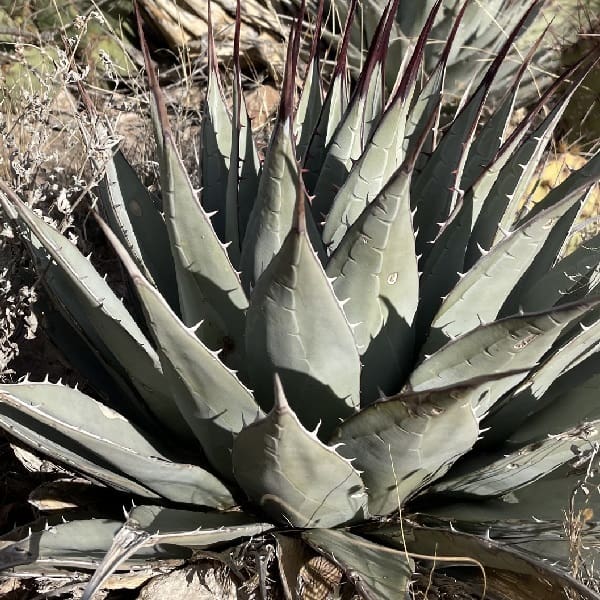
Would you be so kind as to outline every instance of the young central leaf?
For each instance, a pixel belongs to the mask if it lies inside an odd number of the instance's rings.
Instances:
[[[273,402],[272,382],[274,373],[278,373],[288,393],[290,404],[305,426],[313,428],[322,422],[324,436],[342,419],[352,414],[359,403],[360,361],[351,328],[307,236],[304,218],[304,198],[300,196],[294,226],[286,237],[282,247],[258,281],[252,296],[246,322],[246,345],[250,374],[258,402],[268,410]]]

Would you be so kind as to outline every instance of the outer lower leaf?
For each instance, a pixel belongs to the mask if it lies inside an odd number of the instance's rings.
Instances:
[[[205,548],[220,543],[231,541],[241,537],[258,535],[271,528],[269,524],[256,522],[242,513],[205,513],[164,508],[156,506],[138,506],[129,513],[127,520],[115,535],[109,549],[84,590],[82,600],[90,600],[106,579],[132,555],[137,554],[144,548],[154,548],[166,545],[183,546],[187,548]]]
[[[304,428],[288,404],[280,382],[276,379],[276,397],[274,409],[263,419],[259,420],[243,429],[235,439],[233,450],[234,473],[237,481],[248,496],[279,522],[287,522],[294,527],[330,527],[342,524],[357,518],[363,518],[366,508],[366,493],[359,474],[346,459],[342,458],[334,449],[326,446]]]
[[[485,420],[486,434],[483,442],[495,446],[508,440],[513,444],[523,444],[551,433],[559,433],[567,427],[574,426],[583,421],[593,420],[600,417],[597,411],[597,389],[598,381],[596,376],[600,369],[600,356],[597,342],[584,338],[579,350],[576,335],[572,340],[547,358],[545,362],[498,404]],[[539,432],[541,427],[549,427],[548,431]]]
[[[52,573],[52,569],[61,568],[88,570],[96,568],[111,545],[114,536],[119,530],[121,522],[105,519],[92,519],[75,521],[52,526],[44,530],[33,532],[24,539],[5,545],[0,550],[0,569],[15,569],[16,573],[29,574]],[[189,557],[191,552],[181,549],[165,548],[148,548],[141,550],[136,558],[123,565],[122,569],[128,570],[135,566],[143,566],[151,560]]]
[[[567,590],[584,600],[598,600],[597,595],[590,591],[588,587],[556,568],[525,553],[485,537],[471,535],[453,530],[421,527],[405,524],[403,529],[396,524],[380,526],[368,532],[369,536],[388,544],[392,544],[400,548],[405,548],[410,552],[436,557],[453,559],[454,563],[476,566],[474,562],[481,564],[486,571],[487,589],[490,593],[506,593],[506,587],[498,585],[503,582],[496,579],[495,571],[502,571],[520,575],[519,581],[526,580],[533,597],[544,598],[548,600],[561,600]]]
[[[541,402],[534,414],[530,414],[523,424],[513,431],[506,443],[512,446],[533,442],[546,436],[560,435],[563,430],[568,427],[575,427],[579,424],[591,421],[600,417],[600,408],[597,401],[598,395],[598,386],[600,382],[600,375],[593,375],[587,378],[582,373],[582,369],[578,369],[573,375],[578,374],[581,381],[577,382],[573,377],[566,378],[572,384],[567,392],[550,393],[550,403],[543,409],[544,400]],[[519,425],[520,419],[516,419],[516,425]]]
[[[486,537],[508,546],[515,547],[552,563],[556,561],[561,569],[569,573],[572,566],[572,539],[568,538],[574,527],[578,528],[578,554],[587,564],[591,564],[598,559],[600,546],[598,526],[595,519],[586,520],[585,514],[596,514],[600,505],[597,483],[596,461],[584,465],[580,460],[578,466],[566,465],[525,487],[510,493],[505,498],[475,499],[475,501],[451,502],[428,508],[427,515],[418,515],[418,522],[439,527],[441,521],[445,526],[450,518],[455,530]],[[565,513],[567,505],[572,525],[565,527]]]
[[[170,252],[168,236],[164,220],[156,204],[156,199],[152,197],[119,149],[105,165],[105,175],[99,186],[102,211],[114,231],[132,255],[144,273],[158,288],[174,310],[179,308],[173,259]]]
[[[331,286],[312,248],[304,226],[304,198],[299,193],[298,204],[299,214],[281,249],[258,281],[252,295],[246,322],[246,350],[248,365],[257,399],[266,410],[271,407],[273,394],[272,382],[274,373],[278,373],[285,386],[291,405],[305,426],[313,429],[320,421],[323,427],[322,435],[326,436],[339,419],[350,415],[359,404],[360,363],[352,332]]]
[[[107,484],[116,489],[147,498],[159,499],[159,495],[128,477],[116,472],[114,468],[101,457],[93,455],[84,447],[59,433],[56,429],[28,416],[22,411],[16,410],[4,402],[0,402],[0,426],[16,438],[27,445],[49,456],[58,463],[67,465],[70,469],[85,473],[90,480],[102,484]]]
[[[87,450],[91,457],[97,456],[117,470],[135,479],[151,490],[172,501],[219,507],[227,507],[234,503],[229,492],[214,476],[197,466],[175,463],[168,460],[139,433],[123,416],[77,390],[63,386],[50,384],[18,384],[1,386],[2,401],[30,418],[56,430],[60,435],[70,439]]]
[[[239,380],[234,373],[221,362],[216,353],[209,350],[197,337],[192,329],[186,327],[170,309],[160,294],[148,283],[106,225],[100,222],[101,226],[129,272],[140,297],[144,311],[161,356],[161,363],[172,386],[174,400],[200,442],[213,466],[226,476],[231,474],[230,452],[232,445],[232,436],[243,428],[245,422],[249,422],[258,416],[260,412],[250,392]]]
[[[91,340],[77,327],[70,320],[68,313],[63,314],[61,302],[51,294],[49,299],[41,298],[37,301],[38,309],[43,316],[41,322],[43,329],[61,353],[69,362],[77,373],[81,374],[90,388],[94,390],[96,396],[108,405],[114,408],[118,405],[123,415],[137,421],[152,431],[156,423],[135,393],[134,389],[122,372],[118,372],[104,360],[104,356],[110,355],[108,348],[101,352],[97,349],[97,345],[104,346],[96,335]],[[93,331],[90,325],[86,332]]]
[[[137,324],[106,282],[72,243],[39,217],[6,188],[19,215],[35,239],[30,240],[35,249],[38,242],[44,247],[44,267],[50,263],[50,257],[55,261],[58,271],[53,279],[54,265],[47,270],[52,278],[48,280],[53,292],[66,307],[70,315],[74,316],[80,326],[89,325],[92,329],[91,335],[99,338],[112,355],[110,359],[126,371],[135,387],[145,401],[152,414],[179,435],[189,437],[189,430],[178,411],[166,401],[168,392],[157,355]]]
[[[519,502],[506,502],[495,500],[451,504],[433,512],[448,515],[457,515],[453,518],[438,518],[428,515],[419,518],[419,522],[429,526],[451,528],[464,533],[490,538],[508,548],[513,548],[551,564],[564,574],[571,572],[571,561],[569,532],[565,532],[564,507],[573,488],[545,487],[537,490],[537,500],[529,504],[521,505],[522,496],[519,494]],[[575,527],[581,527],[577,534],[578,544],[578,559],[587,565],[595,564],[599,556],[598,548],[600,533],[597,523],[593,521],[579,524],[592,509],[584,506],[581,513],[574,512]],[[558,498],[562,503],[555,521],[547,521],[533,520],[531,516],[540,505],[539,498],[544,498],[544,506],[550,501],[551,495],[563,492]],[[504,517],[504,510],[509,515],[516,513],[523,515],[518,519]],[[515,492],[510,495],[513,501],[518,497]],[[537,482],[525,489],[538,487]],[[521,578],[515,578],[521,583]]]
[[[570,461],[600,438],[599,421],[583,422],[576,427],[551,436],[545,436],[540,439],[507,454],[505,449],[491,455],[484,454],[468,459],[452,472],[451,476],[429,488],[428,492],[433,493],[442,492],[467,496],[487,497],[504,495],[542,477],[562,465]]]
[[[411,174],[401,168],[374,201],[370,203],[349,230],[332,256],[325,270],[328,276],[334,278],[333,287],[337,297],[344,303],[343,308],[348,322],[354,324],[353,332],[357,347],[362,356],[363,368],[361,376],[364,399],[371,399],[378,394],[378,388],[389,394],[398,391],[413,356],[413,320],[419,300],[419,285],[411,218],[409,193]]]
[[[442,476],[455,461],[471,449],[479,435],[478,421],[473,411],[474,396],[479,395],[475,384],[469,387],[451,388],[429,392],[401,395],[377,402],[344,422],[336,431],[331,441],[342,444],[338,452],[349,458],[363,472],[362,476],[368,491],[370,513],[379,515],[391,513],[427,483]]]
[[[156,506],[139,506],[134,508],[129,512],[127,521],[130,526],[143,529],[150,537],[147,545],[170,544],[202,548],[243,537],[259,535],[274,527],[268,523],[260,522],[241,511],[223,512],[202,512],[167,508]]]
[[[368,541],[358,536],[340,530],[315,529],[301,533],[303,539],[320,552],[323,553],[342,569],[350,581],[365,600],[379,600],[383,598],[409,598],[409,585],[413,569],[413,563],[404,552],[396,550]]]
[[[519,279],[534,259],[556,223],[579,199],[581,190],[576,190],[514,231],[480,258],[478,262],[464,275],[444,300],[431,325],[431,332],[425,347],[425,352],[434,351],[442,345],[444,338],[451,339],[495,318],[505,300]]]

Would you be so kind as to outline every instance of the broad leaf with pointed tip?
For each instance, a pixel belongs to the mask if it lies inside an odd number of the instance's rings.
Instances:
[[[332,448],[319,441],[316,436],[305,429],[287,402],[280,381],[276,378],[275,404],[269,415],[245,427],[235,439],[233,449],[234,474],[238,483],[251,499],[278,522],[286,522],[295,527],[331,527],[364,518],[366,509],[366,492],[359,474],[346,459],[342,457]]]
[[[245,290],[250,293],[261,275],[281,248],[293,224],[296,191],[301,184],[301,179],[296,157],[293,135],[293,123],[295,76],[301,23],[299,19],[293,28],[292,35],[288,45],[283,88],[277,119],[262,168],[257,194],[249,219],[242,247],[241,264],[241,275]],[[313,246],[324,260],[324,253],[316,225],[309,214],[306,222]]]
[[[413,563],[406,553],[371,542],[363,538],[344,531],[319,529],[302,532],[303,539],[318,551],[323,553],[343,570],[348,579],[365,600],[380,600],[384,598],[398,598],[407,596],[413,569]]]
[[[479,327],[449,343],[440,350],[423,361],[412,373],[410,381],[415,390],[434,388],[443,385],[452,385],[471,377],[495,373],[508,373],[511,369],[520,372],[489,384],[488,393],[475,408],[478,417],[485,415],[501,396],[525,378],[526,372],[534,367],[573,320],[583,315],[598,304],[598,300],[587,302],[573,303],[544,313],[530,314],[504,319]]]
[[[215,349],[223,347],[225,335],[230,338],[238,352],[243,348],[244,311],[249,305],[238,276],[230,261],[225,248],[218,238],[207,214],[201,206],[169,133],[164,131],[164,157],[161,174],[163,181],[163,200],[167,225],[175,259],[184,322],[190,327],[206,319],[201,328],[213,325],[222,333]]]
[[[480,254],[479,247],[488,250],[503,239],[503,233],[512,227],[518,212],[519,205],[541,159],[545,148],[549,141],[555,128],[569,101],[582,81],[581,75],[571,86],[568,94],[562,95],[556,105],[543,121],[524,141],[506,162],[498,174],[479,212],[466,253],[466,265],[469,266],[475,263]],[[530,112],[528,119],[532,117]]]
[[[330,259],[325,273],[333,279],[333,288],[343,307],[348,322],[353,324],[353,333],[363,364],[361,379],[363,402],[377,396],[379,389],[388,394],[398,391],[413,356],[413,332],[411,328],[419,300],[418,272],[411,218],[409,193],[411,174],[401,168],[375,200],[369,204],[347,233]]]
[[[170,251],[168,236],[164,220],[157,206],[157,199],[153,197],[140,180],[134,170],[121,151],[117,150],[105,166],[105,175],[99,185],[102,212],[113,230],[128,249],[147,278],[155,284],[174,310],[178,310],[179,302],[176,292],[176,284],[173,260]]]
[[[134,386],[145,402],[152,415],[177,434],[189,438],[189,428],[177,410],[168,401],[168,387],[161,370],[159,357],[135,321],[105,280],[75,246],[55,229],[45,222],[10,191],[12,205],[29,231],[29,241],[47,274],[49,287],[65,306],[69,315],[83,331],[84,335],[90,335],[101,340],[102,346],[96,349],[105,349],[109,354],[103,358],[126,372]]]
[[[135,264],[106,225],[99,219],[100,225],[130,274],[139,296],[151,330],[156,342],[165,374],[172,387],[174,400],[197,437],[211,462],[222,474],[231,476],[231,464],[230,453],[233,434],[238,432],[245,424],[258,416],[260,412],[250,392],[239,380],[234,373],[221,362],[216,354],[208,349],[197,337],[191,329],[187,328],[169,307],[158,291],[147,282]]]
[[[391,27],[398,0],[391,0],[390,4],[382,14],[365,62],[359,81],[343,117],[337,127],[326,150],[318,178],[314,188],[313,213],[318,223],[329,213],[338,190],[343,185],[352,169],[354,163],[361,156],[368,138],[368,132],[371,125],[370,120],[376,119],[377,112],[373,113],[373,95],[378,85],[381,85],[379,67],[385,55],[389,39]],[[325,244],[329,243],[325,237]]]
[[[201,131],[202,139],[201,170],[202,192],[202,204],[207,213],[215,213],[213,220],[214,229],[221,240],[225,241],[225,225],[226,219],[225,208],[225,201],[232,144],[232,133],[231,120],[221,86],[215,48],[209,2],[208,7],[208,80]]]
[[[442,476],[455,461],[471,449],[477,439],[479,431],[477,419],[472,409],[473,397],[479,394],[477,384],[420,393],[400,395],[376,402],[342,424],[333,435],[331,442],[342,444],[338,451],[349,458],[356,458],[354,465],[363,472],[362,476],[368,491],[370,513],[379,515],[388,514],[396,510],[412,495],[427,483]]]
[[[339,420],[353,413],[359,402],[360,363],[352,332],[330,283],[309,241],[304,222],[304,195],[299,192],[296,220],[282,247],[258,281],[252,295],[246,319],[246,353],[248,360],[248,369],[257,400],[266,411],[272,407],[274,373],[278,373],[285,386],[291,405],[305,426],[313,428],[321,422],[321,434],[326,437]]]
[[[202,322],[197,332],[198,336],[214,350],[233,345],[239,351],[243,346],[240,337],[243,331],[243,313],[247,306],[247,299],[241,287],[238,275],[231,264],[228,255],[194,189],[175,145],[170,126],[164,99],[144,40],[142,45],[159,128],[156,133],[159,147],[160,176],[166,224],[174,260],[182,319],[190,327]],[[221,154],[229,160],[231,149],[231,123],[228,114],[222,135],[229,136],[229,140]],[[221,192],[216,200],[224,205],[227,184],[227,172],[223,176],[218,175]],[[210,44],[212,74],[218,78],[214,53],[214,44]],[[242,356],[233,353],[231,363],[241,362]],[[222,225],[217,225],[224,236],[224,211],[221,210]],[[141,33],[142,22],[138,13],[138,28]]]
[[[431,353],[443,345],[445,340],[452,339],[496,318],[504,302],[520,278],[532,262],[559,219],[577,203],[580,197],[581,189],[576,189],[559,202],[543,211],[514,231],[480,258],[477,262],[461,279],[445,298],[432,322],[431,331],[423,352]]]
[[[240,266],[245,290],[249,292],[255,285],[260,276],[280,249],[292,225],[296,192],[298,186],[296,161],[291,134],[291,121],[287,119],[283,122],[278,121],[274,128],[266,158],[263,164],[254,206],[251,211],[243,242]]]
[[[367,205],[377,196],[391,176],[400,166],[404,160],[403,143],[407,118],[414,90],[417,73],[420,67],[426,40],[441,1],[437,1],[425,27],[420,36],[415,49],[400,83],[377,126],[366,144],[365,148],[336,194],[326,220],[323,232],[323,242],[333,251],[341,241],[347,231],[361,214]]]
[[[43,384],[21,384],[0,386],[1,401],[31,419],[55,430],[61,437],[73,440],[78,447],[87,449],[84,454],[91,462],[100,458],[101,464],[109,464],[118,472],[124,473],[156,493],[172,501],[219,507],[228,507],[234,503],[229,492],[219,480],[200,467],[172,462],[165,457],[121,415],[79,391],[65,386]]]

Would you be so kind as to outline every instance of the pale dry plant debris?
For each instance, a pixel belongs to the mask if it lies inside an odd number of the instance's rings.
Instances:
[[[596,592],[600,592],[600,586],[593,562],[587,561],[582,551],[586,548],[585,534],[587,529],[597,526],[598,517],[590,505],[594,495],[600,494],[600,467],[599,456],[600,448],[599,444],[593,444],[589,452],[578,460],[575,466],[585,466],[585,473],[582,479],[572,492],[569,502],[569,506],[565,513],[564,528],[566,537],[569,541],[569,557],[571,574],[578,580],[583,582]]]

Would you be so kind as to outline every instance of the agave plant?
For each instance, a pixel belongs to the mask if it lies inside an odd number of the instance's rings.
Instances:
[[[348,95],[346,57],[355,2],[351,7],[333,78],[324,96],[317,54],[320,18],[300,100],[293,108],[302,13],[297,17],[290,41],[279,113],[262,165],[253,141],[236,60],[231,113],[223,99],[212,39],[202,137],[201,192],[195,190],[181,160],[148,51],[144,44],[160,170],[160,199],[148,192],[117,148],[100,186],[101,228],[119,256],[135,292],[126,308],[86,256],[2,182],[3,211],[28,245],[55,309],[47,314],[60,345],[96,392],[96,396],[59,384],[25,381],[0,385],[0,425],[14,437],[92,481],[129,493],[138,505],[121,521],[97,518],[54,524],[34,523],[28,533],[17,530],[0,541],[0,566],[14,574],[63,575],[78,570],[96,570],[84,596],[89,599],[108,574],[256,534],[275,535],[282,566],[291,536],[336,562],[364,598],[396,598],[407,593],[415,558],[478,564],[486,570],[488,590],[506,571],[524,577],[533,596],[571,590],[591,599],[593,593],[567,573],[569,550],[561,515],[581,474],[572,465],[587,465],[600,439],[597,364],[600,332],[596,238],[565,256],[563,249],[582,203],[600,175],[600,153],[593,156],[525,215],[519,205],[568,100],[591,66],[589,56],[562,76],[509,134],[508,129],[526,60],[496,111],[480,124],[485,98],[516,36],[538,5],[534,2],[516,24],[483,78],[443,133],[436,128],[446,66],[467,4],[457,16],[435,69],[421,90],[415,84],[441,1],[436,1],[389,98],[378,77],[397,9],[395,0],[385,9],[355,90]],[[582,550],[594,556],[597,527],[589,521]],[[235,58],[239,56],[239,6]]]

